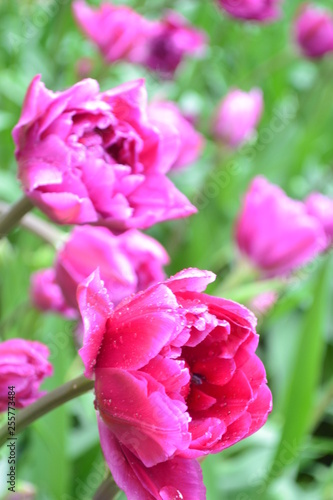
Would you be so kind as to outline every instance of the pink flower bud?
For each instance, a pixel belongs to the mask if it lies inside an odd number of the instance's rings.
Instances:
[[[296,41],[299,45],[301,50],[304,55],[310,58],[318,58],[322,57],[327,53],[333,51],[333,18],[330,12],[315,5],[308,4],[304,4],[297,19],[295,20],[294,29]]]
[[[298,267],[307,263],[325,249],[327,241],[322,225],[316,218],[308,214],[306,206],[303,202],[291,199],[278,187],[269,183],[264,177],[256,177],[252,182],[243,202],[243,206],[236,225],[236,242],[242,254],[266,276],[287,275]]]
[[[255,131],[262,114],[263,108],[263,98],[261,90],[256,88],[247,93],[237,89],[230,91],[220,104],[217,111],[213,126],[213,130],[216,138],[231,147],[236,148],[240,146],[251,138]]]
[[[0,412],[7,411],[9,398],[8,391],[15,392],[11,401],[15,401],[15,407],[20,408],[24,407],[32,403],[46,393],[40,392],[39,388],[45,377],[52,375],[53,369],[52,365],[47,360],[49,354],[49,350],[45,345],[35,341],[29,341],[18,338],[4,341],[0,343]]]

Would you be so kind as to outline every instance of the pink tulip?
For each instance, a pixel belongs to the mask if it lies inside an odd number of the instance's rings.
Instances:
[[[236,18],[237,18],[262,22],[274,21],[280,17],[280,5],[283,0],[218,0],[221,7],[231,15]]]
[[[111,63],[118,60],[127,60],[133,63],[142,63],[147,56],[147,41],[158,32],[158,27],[156,23],[148,20],[141,16],[133,10],[124,6],[115,6],[110,3],[102,3],[99,9],[94,9],[89,6],[82,0],[77,0],[72,3],[74,17],[77,23],[88,38],[89,38],[97,45],[107,62]]]
[[[223,99],[218,108],[213,127],[215,137],[232,148],[237,148],[250,139],[255,132],[257,126],[262,114],[263,108],[263,98],[261,89],[252,89],[249,93],[236,89],[228,93],[228,95]]]
[[[134,227],[145,228],[161,221],[188,216],[196,211],[184,195],[179,192],[172,183],[163,173],[169,170],[178,154],[179,140],[172,125],[164,123],[162,131],[147,119],[146,91],[143,79],[127,83],[103,93],[99,93],[98,83],[92,79],[83,80],[64,92],[54,93],[46,89],[39,76],[33,79],[26,96],[21,117],[13,132],[19,169],[19,177],[27,196],[54,221],[63,224],[78,224],[91,223],[108,226],[118,230]]]
[[[53,311],[61,314],[70,319],[75,319],[77,316],[77,311],[68,305],[66,301],[59,285],[56,281],[56,274],[54,269],[43,269],[32,274],[30,292],[32,302],[34,306],[42,311]]]
[[[200,31],[191,26],[179,13],[170,10],[163,19],[157,24],[158,28],[155,34],[151,37],[147,46],[147,55],[144,64],[153,70],[158,72],[166,77],[172,77],[178,67],[186,56],[199,56],[203,54],[206,46],[206,36]]]
[[[321,223],[315,218],[308,214],[304,203],[291,199],[278,187],[269,183],[264,177],[255,177],[246,195],[236,226],[236,242],[242,254],[266,276],[287,275],[295,269],[309,262],[325,248],[327,241]]]
[[[271,394],[267,386],[264,366],[255,354],[259,338],[255,331],[256,319],[252,313],[238,303],[200,293],[216,278],[212,272],[188,269],[123,301],[114,309],[97,270],[78,287],[78,300],[85,328],[83,345],[80,354],[85,366],[86,377],[95,377],[96,405],[99,415],[99,426],[102,448],[113,477],[129,498],[205,498],[201,473],[195,458],[218,452],[254,433],[264,424],[271,409]]]
[[[305,200],[306,207],[309,214],[317,219],[321,224],[324,230],[327,237],[328,244],[332,244],[333,240],[333,200],[319,193],[313,193]]]
[[[303,54],[310,58],[318,58],[322,57],[327,53],[333,51],[333,18],[330,12],[315,5],[308,4],[304,4],[297,19],[294,24],[295,38]]]
[[[165,275],[162,267],[168,264],[169,258],[164,248],[153,238],[136,230],[130,230],[117,236],[113,235],[107,228],[83,226],[74,228],[68,240],[58,254],[56,259],[55,268],[39,271],[33,275],[31,292],[34,304],[42,310],[52,310],[68,316],[76,316],[78,307],[76,297],[77,286],[98,267],[105,286],[114,305],[118,304],[124,298],[164,279]]]
[[[77,0],[73,4],[74,17],[84,33],[97,45],[104,57],[106,62],[111,63],[121,59],[134,63],[143,65],[166,76],[172,76],[186,55],[194,56],[202,54],[206,43],[206,38],[204,34],[190,25],[185,19],[176,12],[170,11],[159,21],[149,21],[130,8],[122,6],[116,6],[109,3],[102,3],[99,9],[92,9],[81,0]]]
[[[149,117],[160,128],[166,123],[171,124],[175,129],[179,138],[179,148],[178,155],[175,159],[172,169],[176,170],[189,165],[197,160],[201,153],[204,144],[204,140],[202,135],[196,131],[192,124],[183,116],[178,108],[174,103],[165,101],[152,103],[149,107]]]
[[[12,339],[0,342],[0,413],[8,410],[8,395],[9,387],[14,386],[14,390],[15,394],[14,399],[16,408],[22,408],[30,404],[46,393],[39,390],[40,385],[45,377],[52,375],[53,370],[52,366],[47,360],[49,353],[48,347],[36,341],[29,341],[22,339]]]

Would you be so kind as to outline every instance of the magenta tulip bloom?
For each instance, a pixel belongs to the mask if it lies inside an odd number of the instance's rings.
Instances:
[[[307,263],[319,254],[325,247],[327,242],[325,234],[321,224],[316,218],[308,214],[305,203],[291,199],[278,187],[269,183],[264,177],[257,177],[253,181],[246,195],[241,212],[236,225],[236,242],[242,254],[265,275],[269,276],[286,275],[298,267]]]
[[[263,109],[263,98],[261,90],[256,88],[247,93],[237,89],[230,91],[227,96],[223,99],[218,108],[213,127],[213,131],[216,138],[227,145],[232,148],[237,148],[250,139],[254,133],[261,117]]]
[[[98,267],[105,286],[112,302],[115,306],[124,298],[164,279],[165,275],[162,267],[170,262],[167,252],[155,239],[136,230],[130,230],[117,236],[113,234],[106,228],[86,226],[74,228],[69,238],[57,255],[54,269],[39,271],[32,276],[32,283],[31,292],[34,304],[42,310],[51,310],[69,316],[76,317],[78,307],[76,297],[77,286]]]
[[[236,18],[255,21],[264,22],[274,21],[280,17],[280,5],[282,0],[217,0],[222,8],[231,15]]]
[[[204,139],[202,135],[196,131],[192,124],[182,115],[178,107],[172,102],[164,101],[152,103],[149,107],[149,118],[161,129],[164,123],[174,126],[179,138],[179,145],[178,154],[174,161],[172,168],[174,170],[187,166],[196,161],[200,155],[204,144]]]
[[[168,77],[172,76],[185,56],[196,56],[202,54],[206,44],[206,38],[204,34],[190,25],[184,18],[174,11],[170,11],[160,21],[150,21],[128,7],[120,6],[115,6],[110,3],[102,3],[98,9],[91,9],[84,1],[78,0],[73,3],[73,9],[74,17],[84,33],[96,44],[103,55],[106,62],[111,63],[120,60],[124,60],[134,63],[143,65]]]
[[[304,4],[297,19],[295,21],[294,26],[295,38],[303,54],[310,58],[319,58],[324,56],[325,54],[333,51],[333,18],[330,12],[315,5],[308,4]]]
[[[14,385],[15,397],[15,408],[22,408],[32,403],[46,393],[39,390],[41,384],[45,377],[52,375],[53,369],[52,365],[47,360],[49,353],[48,347],[36,341],[29,341],[22,339],[11,339],[0,343],[0,413],[8,410],[8,388]]]
[[[206,37],[204,33],[194,28],[178,13],[170,10],[166,15],[157,25],[158,28],[155,34],[150,39],[147,45],[147,56],[143,63],[151,69],[156,71],[166,77],[172,77],[175,72],[185,57],[190,56],[199,56],[203,54],[206,46]]]
[[[97,271],[78,287],[78,300],[85,328],[84,341],[80,354],[84,363],[86,377],[95,377],[96,405],[99,415],[99,426],[102,448],[113,477],[129,498],[205,498],[200,469],[194,458],[218,452],[254,433],[264,424],[271,409],[271,394],[267,386],[264,366],[255,353],[258,342],[255,317],[248,309],[234,302],[200,293],[216,278],[212,272],[188,269],[123,301],[114,309]]]
[[[13,132],[21,182],[27,196],[54,221],[63,224],[78,224],[91,223],[108,226],[118,230],[134,227],[144,228],[161,221],[187,216],[197,211],[163,173],[171,168],[174,156],[178,154],[174,144],[179,144],[179,137],[175,137],[175,129],[165,123],[162,131],[147,119],[146,88],[143,80],[127,83],[103,93],[99,93],[98,83],[90,79],[84,80],[65,91],[54,93],[46,89],[39,76],[33,79],[26,96],[21,117]]]
[[[330,198],[320,193],[313,193],[305,200],[306,207],[309,214],[314,217],[320,222],[324,229],[329,245],[333,243],[333,200]]]
[[[120,60],[126,60],[133,63],[142,63],[145,59],[147,55],[146,45],[148,40],[158,31],[158,27],[156,23],[148,20],[141,16],[133,10],[124,6],[115,6],[110,3],[102,3],[99,9],[94,9],[89,6],[82,0],[78,0],[73,2],[72,6],[75,19],[85,35],[97,45],[103,55],[106,62],[110,63]]]

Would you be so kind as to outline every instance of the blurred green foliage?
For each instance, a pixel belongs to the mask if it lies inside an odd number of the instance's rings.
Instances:
[[[333,197],[333,105],[333,59],[314,63],[300,57],[292,40],[291,25],[300,1],[285,1],[283,19],[271,25],[261,26],[238,22],[224,16],[212,0],[186,0],[122,1],[150,17],[158,17],[164,8],[175,8],[188,17],[192,23],[206,31],[210,39],[208,51],[202,59],[187,61],[171,82],[162,82],[143,69],[121,63],[113,67],[104,67],[96,49],[82,35],[72,20],[70,0],[0,0],[0,199],[10,202],[20,197],[11,131],[19,116],[26,88],[34,75],[40,72],[46,85],[55,90],[71,85],[79,79],[78,60],[89,57],[94,62],[91,76],[98,77],[102,90],[144,75],[150,97],[160,96],[177,101],[184,110],[198,115],[198,127],[208,138],[203,158],[185,172],[174,175],[174,181],[202,210],[189,220],[164,223],[151,229],[150,233],[165,245],[172,259],[169,272],[173,273],[185,267],[195,266],[216,271],[220,282],[232,267],[235,251],[232,238],[232,226],[249,179],[260,173],[281,186],[293,197],[302,198],[315,189]],[[260,344],[259,353],[265,364],[274,398],[274,409],[266,426],[257,434],[220,454],[205,459],[203,468],[208,500],[290,499],[329,500],[333,499],[333,377],[332,256],[326,255],[301,272],[270,313],[259,321]],[[91,394],[87,394],[37,421],[18,441],[18,479],[35,485],[39,500],[90,499],[106,474],[99,443]],[[77,375],[82,371],[73,335],[74,325],[52,315],[42,315],[30,307],[28,293],[30,272],[51,264],[54,252],[37,238],[20,229],[15,229],[7,241],[0,242],[0,339],[19,336],[43,341],[50,346],[56,375],[44,385],[48,390]],[[265,102],[265,111],[256,139],[235,154],[217,148],[212,140],[210,120],[219,101],[232,86],[247,90],[255,86],[263,88]],[[3,452],[0,463],[1,481],[4,476],[6,456]],[[332,3],[328,0],[320,3],[329,7]]]

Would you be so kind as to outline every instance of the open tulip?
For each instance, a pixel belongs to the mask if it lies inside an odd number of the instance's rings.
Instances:
[[[249,92],[245,92],[238,89],[231,90],[226,97],[221,101],[216,114],[213,127],[214,134],[217,139],[232,148],[237,148],[251,138],[255,131],[262,114],[263,108],[263,98],[261,90],[255,88]]]
[[[304,4],[301,9],[299,14],[294,24],[295,38],[303,54],[310,58],[318,58],[323,57],[326,53],[333,52],[333,17],[329,11],[312,4]]]
[[[171,167],[178,154],[179,138],[173,127],[165,123],[162,131],[147,119],[147,98],[144,80],[139,80],[127,83],[101,94],[96,80],[86,79],[63,92],[50,92],[36,75],[29,87],[20,119],[13,132],[19,169],[19,178],[27,196],[54,221],[63,224],[78,224],[91,223],[107,226],[117,230],[132,228],[146,228],[160,221],[188,216],[196,211],[184,195],[179,192],[165,174]]]
[[[280,17],[280,8],[281,0],[218,0],[221,7],[232,16],[237,18],[261,22],[266,22],[275,20]]]
[[[53,369],[52,365],[47,360],[49,355],[49,351],[47,347],[39,342],[15,338],[16,339],[7,340],[0,343],[0,412],[8,411],[8,395],[9,387],[14,386],[15,395],[13,400],[16,408],[22,408],[32,403],[46,393],[39,390],[41,384],[45,377],[52,375]]]
[[[319,254],[326,247],[327,241],[322,225],[316,218],[308,214],[306,206],[303,202],[294,200],[288,197],[281,188],[269,183],[264,177],[256,177],[251,184],[243,202],[243,206],[236,225],[236,242],[242,254],[266,276],[287,275],[298,267],[307,263]]]
[[[115,480],[130,498],[155,499],[193,498],[204,499],[204,490],[200,469],[195,459],[224,449],[254,433],[264,424],[271,409],[271,394],[267,386],[264,366],[255,353],[257,346],[256,319],[250,311],[237,303],[201,293],[215,277],[212,272],[188,269],[125,300],[114,309],[97,270],[78,287],[78,298],[85,331],[83,346],[80,351],[87,377],[95,378],[96,405],[102,449]]]

